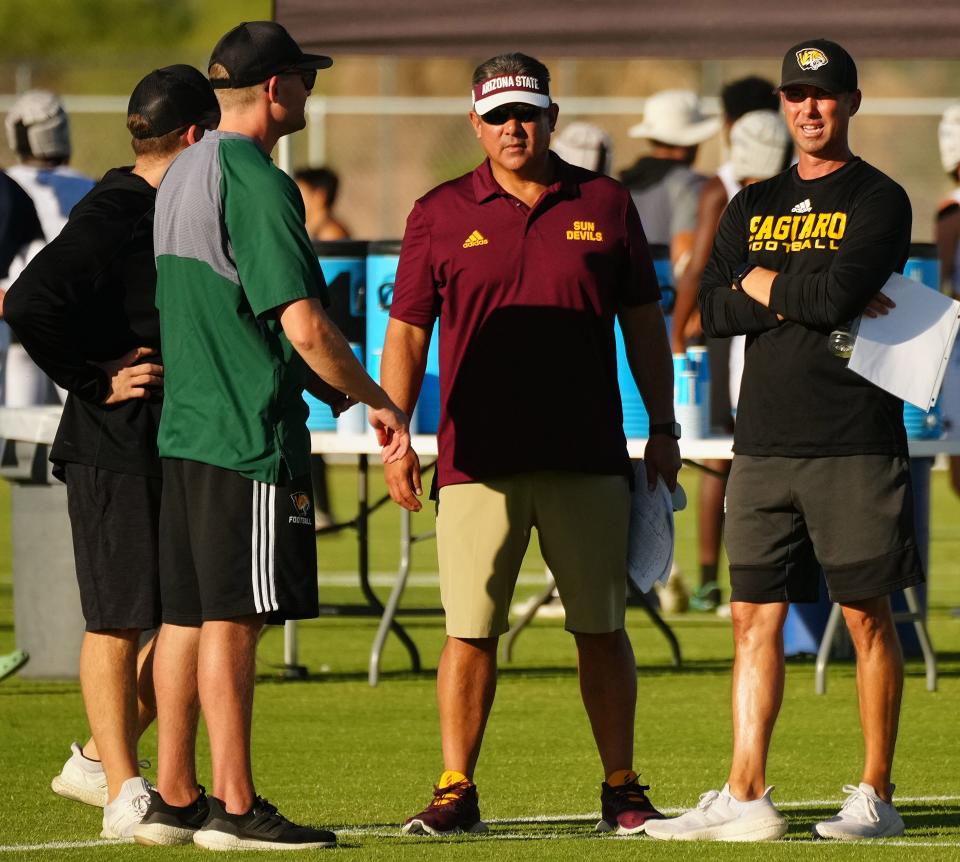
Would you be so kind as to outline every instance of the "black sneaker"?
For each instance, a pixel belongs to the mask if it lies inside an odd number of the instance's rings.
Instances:
[[[134,829],[133,835],[136,842],[143,845],[180,845],[192,843],[195,832],[202,826],[209,816],[209,806],[204,787],[200,785],[198,798],[188,805],[180,807],[167,804],[155,788],[149,788],[149,805],[141,821]]]
[[[604,781],[601,786],[602,819],[597,823],[596,832],[613,832],[622,836],[639,834],[644,831],[647,821],[654,819],[663,819],[663,815],[656,809],[646,795],[649,785],[640,785],[635,772],[623,785],[611,786]]]
[[[238,815],[227,813],[223,802],[212,795],[209,799],[209,817],[193,837],[194,843],[207,849],[216,850],[292,850],[336,847],[336,836],[332,832],[294,824],[281,815],[275,806],[259,796],[255,797],[252,807],[248,812]]]

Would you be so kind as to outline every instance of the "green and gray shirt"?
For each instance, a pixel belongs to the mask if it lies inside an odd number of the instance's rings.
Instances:
[[[283,332],[275,308],[306,297],[327,300],[323,276],[305,230],[303,200],[294,182],[247,136],[224,132],[207,132],[201,141],[181,153],[166,173],[157,195],[154,233],[163,361],[165,372],[164,399],[158,442],[160,456],[209,463],[263,482],[276,483],[284,471],[293,477],[308,473],[310,443],[306,423],[308,411],[302,396],[307,368]]]

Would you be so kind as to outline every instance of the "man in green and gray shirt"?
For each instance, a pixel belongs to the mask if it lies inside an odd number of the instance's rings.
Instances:
[[[221,107],[222,121],[192,158],[175,160],[158,192],[155,226],[157,293],[165,367],[165,403],[158,437],[165,482],[160,524],[163,622],[156,653],[159,745],[158,785],[138,837],[150,843],[178,843],[187,839],[212,849],[279,849],[333,846],[333,833],[291,824],[255,792],[250,767],[250,729],[255,644],[263,623],[317,616],[316,554],[311,507],[307,408],[301,396],[304,387],[340,411],[355,402],[365,402],[388,461],[404,455],[410,442],[406,417],[366,373],[324,311],[326,286],[305,230],[302,199],[294,182],[272,164],[269,154],[280,137],[305,127],[304,106],[319,70],[333,64],[328,57],[304,54],[283,28],[272,22],[251,22],[232,29],[215,47],[208,70]],[[198,693],[210,738],[214,784],[207,817],[200,823],[193,751]]]

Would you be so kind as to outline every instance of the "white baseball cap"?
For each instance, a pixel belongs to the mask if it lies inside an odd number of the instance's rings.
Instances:
[[[730,131],[730,157],[735,178],[739,181],[749,178],[759,180],[770,178],[783,170],[791,139],[785,123],[777,112],[761,110],[746,113],[733,124]]]
[[[612,143],[609,135],[596,125],[584,122],[573,122],[566,125],[560,134],[554,137],[550,147],[565,161],[571,164],[601,173],[609,173],[612,161]]]
[[[628,136],[635,138],[645,138],[676,146],[692,146],[706,141],[720,130],[723,120],[719,117],[705,117],[702,112],[699,99],[694,92],[687,90],[665,90],[651,96],[645,101],[643,121],[629,129]]]
[[[940,154],[944,170],[951,172],[960,166],[960,104],[949,106],[945,111],[939,125],[938,131]]]

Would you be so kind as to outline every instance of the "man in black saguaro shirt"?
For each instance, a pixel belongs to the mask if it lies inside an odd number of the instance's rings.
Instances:
[[[850,152],[847,127],[861,100],[855,64],[843,47],[819,38],[795,45],[784,57],[780,90],[785,117],[800,154],[797,166],[771,179],[748,187],[734,198],[720,223],[714,250],[699,289],[704,330],[713,337],[747,334],[746,358],[735,433],[735,456],[727,492],[726,542],[730,563],[736,656],[733,685],[734,754],[728,784],[706,795],[698,808],[676,819],[647,824],[653,837],[711,840],[773,840],[785,834],[787,823],[771,802],[765,774],[766,757],[784,686],[782,631],[789,601],[817,601],[819,561],[833,601],[840,603],[857,652],[860,712],[866,758],[860,784],[844,788],[849,797],[838,815],[812,827],[818,837],[852,840],[901,834],[904,824],[892,803],[891,773],[903,679],[902,658],[891,615],[889,593],[924,580],[915,543],[902,402],[852,372],[828,347],[830,333],[861,315],[887,314],[893,306],[879,291],[890,275],[902,269],[909,252],[911,209],[904,189]]]

